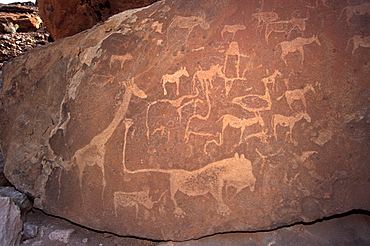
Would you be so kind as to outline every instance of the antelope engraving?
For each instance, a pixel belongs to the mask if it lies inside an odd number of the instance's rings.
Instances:
[[[275,69],[274,73],[268,77],[262,79],[261,82],[263,82],[263,83],[265,87],[265,89],[268,89],[267,85],[270,84],[272,84],[272,89],[274,89],[277,76],[282,76],[281,72],[279,72],[279,71]]]
[[[359,47],[370,48],[370,36],[356,35],[355,35],[347,41],[347,46],[346,50],[348,50],[349,44],[352,39],[353,41],[353,47],[352,54],[354,54],[355,50],[359,48]]]
[[[148,105],[146,112],[146,120],[147,136],[148,140],[150,136],[149,123],[149,112],[151,107],[157,104],[162,103],[167,103],[171,105],[172,107],[176,108],[176,111],[179,117],[179,121],[183,120],[182,119],[182,112],[183,108],[189,105],[195,105],[195,104],[199,99],[194,99],[199,96],[199,91],[196,87],[196,94],[192,95],[186,95],[182,96],[177,99],[173,100],[167,99],[161,99],[153,102]],[[188,99],[190,101],[183,102]],[[154,134],[154,133],[155,132],[151,133]]]
[[[109,64],[112,69],[112,65],[117,62],[119,63],[119,68],[122,68],[122,66],[125,62],[125,61],[133,59],[133,56],[130,54],[127,54],[123,55],[112,55],[110,59],[110,63]]]
[[[287,66],[287,62],[285,58],[289,53],[298,52],[300,53],[301,57],[301,63],[303,66],[304,58],[304,45],[307,45],[316,42],[320,47],[321,45],[316,35],[313,35],[313,36],[309,38],[297,37],[296,39],[289,41],[284,41],[278,44],[277,46],[281,46],[282,51],[281,58],[285,63]]]
[[[305,97],[305,93],[306,93],[310,90],[312,90],[315,94],[315,91],[312,85],[306,85],[303,89],[299,89],[293,90],[285,91],[283,95],[276,99],[279,100],[284,97],[285,97],[290,109],[293,110],[292,105],[292,103],[296,100],[301,100],[304,107],[305,107],[306,109],[307,105]]]
[[[368,2],[357,5],[353,5],[347,6],[343,8],[339,17],[338,16],[338,20],[339,20],[345,11],[346,15],[346,19],[348,26],[350,23],[350,19],[355,15],[363,15],[367,13],[369,16],[370,14],[370,3]]]
[[[164,95],[167,95],[166,84],[169,83],[176,83],[176,95],[179,95],[179,91],[180,77],[185,76],[185,77],[189,77],[190,76],[186,69],[186,67],[181,67],[180,69],[173,74],[166,74],[162,76],[161,83],[164,91]]]
[[[148,186],[146,186],[143,191],[125,192],[120,191],[116,192],[114,192],[114,203],[115,215],[118,216],[118,209],[121,207],[135,207],[136,209],[136,218],[138,217],[139,205],[143,205],[146,209],[151,210],[155,204],[159,202],[167,191],[163,192],[157,201],[153,201],[151,197],[149,195],[150,190]]]
[[[223,39],[224,37],[224,33],[227,32],[232,34],[232,36],[233,40],[237,31],[245,30],[247,28],[243,25],[239,24],[237,25],[225,25],[222,31],[221,30],[221,35]]]
[[[171,29],[177,27],[183,29],[188,29],[188,34],[190,34],[194,28],[195,27],[199,25],[203,30],[209,29],[210,26],[208,22],[206,22],[203,18],[195,16],[186,17],[180,16],[175,16],[172,20],[172,21],[168,29],[170,30]]]
[[[266,24],[265,35],[265,39],[268,45],[268,40],[269,36],[272,32],[283,33],[289,37],[291,33],[295,28],[299,31],[304,32],[306,28],[306,22],[309,18],[300,18],[292,17],[292,19],[291,20],[283,21],[269,22]]]
[[[294,142],[292,136],[292,131],[296,123],[302,119],[304,119],[308,122],[311,122],[311,118],[308,114],[304,112],[300,112],[294,116],[286,116],[278,114],[273,115],[272,119],[273,131],[275,138],[276,142],[277,140],[277,134],[276,129],[278,125],[282,126],[283,127],[289,127],[289,131],[286,134],[286,138],[289,134],[290,138],[290,142]]]
[[[232,115],[228,114],[223,115],[217,122],[221,120],[222,120],[221,143],[224,139],[224,132],[227,126],[229,126],[236,129],[240,129],[241,131],[239,141],[239,145],[242,144],[243,140],[244,130],[245,132],[246,127],[259,123],[262,127],[264,126],[264,122],[260,114],[256,113],[256,117],[252,118],[239,118]]]
[[[278,14],[274,12],[257,12],[252,14],[252,20],[257,20],[257,27],[264,26],[262,25],[266,24],[270,22],[273,22],[278,20]]]
[[[210,193],[217,202],[218,207],[217,211],[219,214],[224,216],[230,214],[231,210],[223,200],[223,186],[227,191],[229,187],[237,188],[234,196],[247,187],[254,192],[256,179],[253,173],[251,161],[245,158],[243,154],[239,156],[237,152],[233,157],[211,163],[204,167],[193,171],[189,171],[180,169],[165,170],[161,169],[145,169],[130,171],[126,169],[126,173],[132,173],[153,172],[166,173],[170,175],[170,195],[175,207],[174,213],[176,217],[183,217],[187,214],[178,205],[175,195],[179,191],[189,196],[201,196]]]
[[[211,65],[210,69],[208,70],[202,70],[198,71],[194,74],[192,82],[193,86],[193,91],[195,91],[196,82],[196,78],[200,83],[201,87],[203,91],[208,90],[208,86],[209,84],[210,88],[213,88],[213,86],[212,82],[214,78],[218,76],[218,77],[225,78],[225,76],[223,72],[222,71],[222,65],[221,67],[218,63],[217,65]]]

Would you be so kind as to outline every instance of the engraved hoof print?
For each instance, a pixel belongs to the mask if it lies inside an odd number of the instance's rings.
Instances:
[[[177,207],[174,212],[175,217],[180,218],[184,218],[186,214],[181,208]]]
[[[217,211],[217,213],[223,216],[226,216],[231,214],[231,211],[228,206],[224,205],[222,206],[220,206]]]

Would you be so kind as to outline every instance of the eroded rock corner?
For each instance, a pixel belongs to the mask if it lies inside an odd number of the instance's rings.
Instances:
[[[35,196],[35,206],[49,213],[98,230],[158,240],[186,240],[220,232],[264,230],[303,221],[307,222],[355,209],[370,210],[370,200],[365,196],[370,190],[369,148],[370,94],[368,79],[370,71],[369,58],[369,3],[355,3],[348,5],[347,1],[270,1],[261,6],[260,1],[179,1],[160,1],[148,7],[120,13],[87,31],[25,54],[4,67],[4,82],[1,97],[5,120],[1,121],[1,134],[6,176],[17,188]]]

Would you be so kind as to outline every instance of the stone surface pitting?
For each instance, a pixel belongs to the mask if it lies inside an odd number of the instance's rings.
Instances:
[[[121,13],[88,31],[26,54],[5,67],[1,112],[4,116],[1,135],[6,175],[15,187],[35,196],[35,206],[48,212],[98,230],[153,239],[184,240],[227,231],[265,230],[300,221],[310,221],[355,209],[370,209],[370,201],[363,195],[370,192],[369,175],[369,82],[370,65],[367,60],[369,49],[366,38],[370,33],[369,25],[356,25],[368,22],[368,15],[358,10],[347,20],[340,15],[348,6],[347,1],[306,3],[275,0],[262,5],[257,1],[163,1],[146,8]]]

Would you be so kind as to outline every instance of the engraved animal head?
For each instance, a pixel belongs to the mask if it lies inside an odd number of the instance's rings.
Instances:
[[[315,90],[313,86],[309,84],[310,85],[306,85],[303,90],[305,91],[303,92],[308,92],[310,90],[315,93]]]
[[[232,169],[229,174],[225,179],[227,181],[226,185],[226,189],[231,186],[237,189],[235,195],[241,191],[243,189],[249,186],[250,190],[253,191],[255,190],[255,185],[256,179],[253,174],[252,169],[252,165],[251,161],[245,158],[244,154],[239,155],[238,153],[235,153],[234,157],[230,160],[231,163],[229,164]]]
[[[301,113],[303,118],[308,122],[311,122],[311,117],[306,113]]]
[[[190,76],[187,70],[186,71],[186,67],[181,67],[179,71],[178,72],[179,77],[184,76],[189,77]]]
[[[320,47],[321,45],[321,44],[318,39],[317,35],[313,35],[312,39],[314,40],[311,42],[316,42]]]

